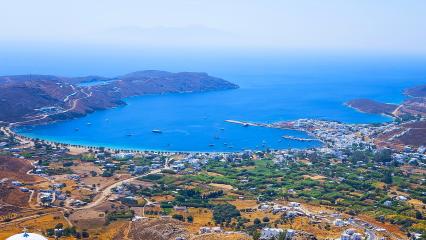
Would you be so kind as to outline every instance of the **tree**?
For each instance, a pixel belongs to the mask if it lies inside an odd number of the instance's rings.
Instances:
[[[367,158],[366,154],[362,151],[354,151],[350,158],[351,162],[354,164],[361,161],[364,162]]]
[[[191,223],[193,222],[193,216],[188,216],[187,219],[188,222]]]
[[[259,225],[261,223],[260,219],[256,218],[255,220],[254,218],[254,223],[255,225]]]
[[[284,231],[280,233],[278,237],[278,240],[286,240],[287,231]]]
[[[375,161],[377,162],[381,162],[385,163],[393,161],[392,160],[392,151],[389,149],[385,149],[377,151],[374,157]]]
[[[388,170],[389,171],[385,171],[383,179],[383,182],[387,184],[391,184],[393,183],[392,172]]]
[[[213,208],[213,217],[216,223],[219,224],[223,223],[224,222],[230,222],[232,219],[233,218],[240,216],[240,213],[238,209],[233,205],[226,203],[227,204],[223,204],[215,205]]]
[[[89,233],[86,231],[84,231],[81,233],[82,237],[83,238],[89,238]]]
[[[63,224],[61,223],[59,223],[55,225],[55,229],[62,229],[63,228]]]
[[[416,209],[416,214],[415,215],[416,219],[422,220],[423,218],[423,216],[421,212],[417,210]]]
[[[182,215],[178,214],[175,214],[171,217],[180,221],[184,221],[184,217]]]
[[[259,231],[255,230],[254,232],[253,230],[252,236],[254,240],[256,240],[260,239],[261,234],[260,233]]]
[[[266,215],[262,220],[263,222],[268,223],[270,220]]]

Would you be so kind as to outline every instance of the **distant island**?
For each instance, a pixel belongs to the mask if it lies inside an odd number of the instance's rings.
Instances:
[[[383,103],[369,99],[355,99],[344,103],[348,106],[365,113],[377,114],[381,114],[389,116],[396,118],[407,116],[426,116],[426,85],[422,85],[420,86],[413,87],[404,90],[404,94],[408,97],[401,104],[397,104]]]
[[[24,75],[0,76],[0,110],[0,121],[15,124],[37,124],[83,116],[96,110],[112,108],[121,105],[125,105],[124,98],[149,94],[201,92],[231,89],[235,89],[239,86],[223,79],[211,76],[205,73],[191,72],[183,72],[175,73],[153,70],[139,71],[112,78],[97,76],[73,77],[65,77],[49,75]]]

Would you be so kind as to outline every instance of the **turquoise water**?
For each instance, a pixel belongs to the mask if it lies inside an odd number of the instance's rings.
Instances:
[[[407,87],[426,83],[426,65],[424,60],[413,59],[361,58],[325,58],[282,57],[276,56],[271,58],[263,57],[241,58],[222,58],[202,60],[195,58],[184,62],[169,58],[162,61],[155,59],[150,64],[145,58],[140,61],[141,66],[130,65],[134,70],[149,69],[157,69],[173,71],[204,71],[240,85],[240,89],[203,93],[155,95],[126,98],[127,106],[96,112],[81,118],[46,125],[22,128],[18,130],[24,135],[67,143],[130,149],[177,151],[236,151],[244,149],[266,149],[306,148],[320,146],[320,142],[302,142],[283,139],[281,135],[307,136],[303,132],[255,127],[245,127],[224,122],[228,119],[258,122],[271,122],[304,118],[330,119],[350,123],[369,123],[391,121],[388,117],[360,113],[343,105],[344,102],[354,98],[372,98],[380,101],[397,103],[403,100],[402,90]],[[129,67],[126,62],[130,62],[130,58],[123,58],[121,64],[116,60],[104,64],[109,68],[99,68],[97,74],[111,76],[125,73]],[[164,133],[158,134],[152,133],[152,129],[159,129]],[[73,69],[68,69],[63,72],[69,76]],[[117,68],[116,73],[110,72],[113,67]]]

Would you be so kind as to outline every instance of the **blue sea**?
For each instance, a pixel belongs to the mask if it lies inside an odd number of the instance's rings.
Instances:
[[[67,143],[127,149],[177,151],[237,151],[245,149],[259,150],[269,148],[273,149],[306,148],[320,146],[320,142],[304,142],[282,139],[283,135],[307,137],[303,132],[255,127],[245,127],[224,122],[229,119],[236,120],[267,123],[304,118],[310,118],[334,120],[350,123],[377,123],[393,120],[384,116],[360,113],[343,105],[346,101],[356,98],[369,98],[390,103],[398,103],[404,100],[403,89],[408,87],[426,83],[426,62],[424,58],[397,57],[387,56],[335,55],[331,56],[302,54],[272,54],[208,55],[199,55],[192,53],[169,56],[165,53],[160,54],[151,53],[147,55],[137,54],[107,56],[103,54],[93,56],[73,55],[68,59],[58,56],[43,57],[37,68],[31,65],[19,66],[11,66],[14,73],[25,72],[50,73],[71,76],[91,74],[114,76],[137,70],[154,69],[170,71],[191,71],[206,72],[239,85],[240,89],[201,93],[173,94],[139,96],[125,99],[127,105],[113,109],[97,111],[84,117],[45,125],[20,128],[19,132],[27,136]],[[153,128],[161,130],[161,134],[152,133]]]

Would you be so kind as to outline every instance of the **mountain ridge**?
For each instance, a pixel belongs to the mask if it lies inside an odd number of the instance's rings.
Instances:
[[[50,75],[20,75],[0,76],[0,117],[0,121],[17,124],[36,124],[82,116],[100,109],[106,109],[126,104],[122,99],[129,97],[150,94],[197,92],[201,92],[234,89],[239,86],[223,79],[211,76],[206,73],[184,72],[175,73],[156,70],[146,70],[131,73],[111,78],[93,75],[78,77],[69,77]],[[83,84],[98,82],[102,83],[89,86]]]

